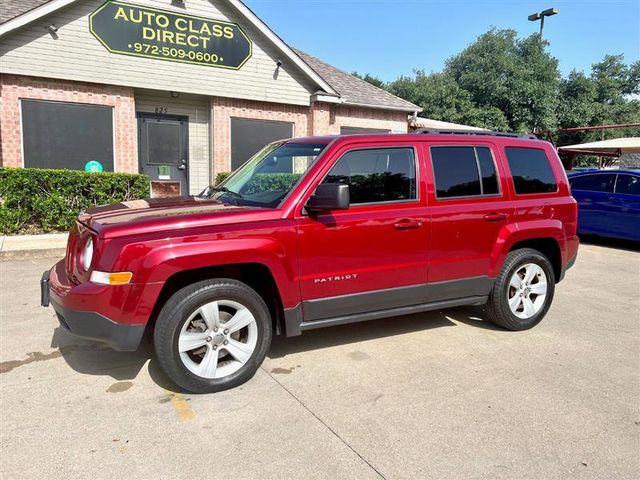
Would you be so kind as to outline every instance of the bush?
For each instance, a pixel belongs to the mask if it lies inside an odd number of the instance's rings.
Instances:
[[[145,175],[117,173],[87,173],[82,171],[20,168],[0,168],[0,234],[37,233],[60,231],[69,231],[80,211],[96,206],[149,197],[149,179]]]
[[[228,178],[230,176],[232,172],[219,172],[216,176],[215,186],[216,185],[218,185]]]

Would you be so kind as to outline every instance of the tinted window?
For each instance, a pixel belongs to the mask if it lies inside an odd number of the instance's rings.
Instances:
[[[521,194],[547,193],[557,191],[557,183],[552,169],[548,159],[544,151],[540,149],[514,147],[510,147],[505,149],[513,179],[516,193]]]
[[[628,175],[624,174],[620,174],[617,181],[616,186],[616,193],[626,194],[631,195],[640,195],[640,176]]]
[[[99,161],[105,171],[114,171],[113,142],[113,112],[111,107],[57,102],[21,100],[24,159],[24,167],[84,170],[86,163],[90,161]]]
[[[499,190],[498,181],[494,161],[490,149],[485,147],[476,147],[476,153],[480,170],[482,177],[482,184],[483,194],[487,195],[498,194]]]
[[[394,148],[392,149],[372,149],[351,151],[342,156],[330,171],[323,183],[341,183],[350,185],[350,198],[352,204],[370,203],[416,199],[416,169],[413,148]]]
[[[435,179],[437,198],[446,198],[466,196],[493,195],[499,193],[498,181],[494,162],[490,149],[486,147],[431,147],[431,154]]]
[[[615,181],[615,174],[595,174],[591,175],[586,175],[570,179],[570,183],[572,190],[594,191],[599,192],[612,192]]]

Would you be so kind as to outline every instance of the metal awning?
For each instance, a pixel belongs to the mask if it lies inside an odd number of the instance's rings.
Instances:
[[[482,128],[449,122],[425,118],[423,117],[416,117],[410,121],[410,127],[414,129],[418,129],[423,128],[439,130],[467,130],[489,131]]]
[[[573,155],[615,156],[619,156],[626,153],[640,153],[640,137],[627,137],[586,143],[559,147],[558,150],[562,153]]]

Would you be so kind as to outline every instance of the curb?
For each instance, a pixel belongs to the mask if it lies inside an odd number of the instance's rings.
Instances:
[[[45,258],[64,258],[66,253],[66,248],[52,248],[48,249],[20,250],[0,251],[0,262],[22,260]]]

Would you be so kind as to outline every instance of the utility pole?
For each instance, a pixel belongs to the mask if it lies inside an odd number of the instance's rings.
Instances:
[[[537,13],[535,13],[528,16],[528,20],[533,22],[540,21],[540,36],[542,40],[543,34],[545,18],[551,16],[555,15],[559,13],[559,9],[554,8],[550,8]]]

